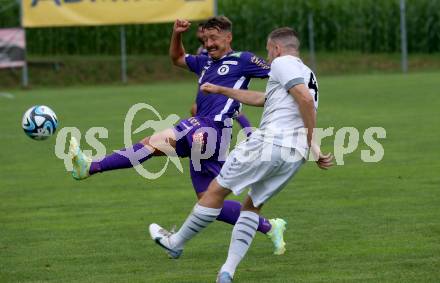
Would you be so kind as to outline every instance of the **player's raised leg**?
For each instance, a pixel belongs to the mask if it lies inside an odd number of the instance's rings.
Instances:
[[[73,178],[80,180],[84,179],[94,174],[107,171],[128,168],[135,166],[140,163],[144,162],[153,156],[157,156],[174,153],[176,136],[173,129],[167,129],[144,139],[140,142],[135,144],[130,147],[119,150],[105,157],[101,160],[93,160],[82,152],[76,139],[72,138],[70,142],[69,150],[72,157],[73,169],[72,174]]]

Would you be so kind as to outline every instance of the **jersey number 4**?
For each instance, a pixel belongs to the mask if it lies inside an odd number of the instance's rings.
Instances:
[[[318,100],[318,88],[316,80],[313,73],[311,71],[308,86],[309,89],[313,89],[314,91],[314,101],[317,102]]]

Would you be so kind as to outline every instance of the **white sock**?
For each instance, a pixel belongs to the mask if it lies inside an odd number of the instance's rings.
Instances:
[[[221,209],[212,208],[206,207],[196,204],[193,209],[191,213],[186,220],[177,233],[173,234],[170,238],[173,248],[179,249],[183,249],[184,244],[191,239],[204,228],[214,221],[220,213]]]
[[[227,260],[222,267],[220,272],[227,272],[233,277],[236,269],[238,265],[241,261],[247,252],[252,241],[256,233],[259,223],[259,215],[253,212],[247,211],[242,211],[233,229],[232,234]]]

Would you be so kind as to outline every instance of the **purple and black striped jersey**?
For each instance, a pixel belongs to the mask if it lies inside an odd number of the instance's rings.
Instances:
[[[214,84],[226,87],[238,89],[247,89],[251,78],[267,78],[271,67],[262,59],[249,52],[238,52],[232,51],[220,59],[214,60],[208,56],[204,55],[186,55],[185,59],[187,65],[192,72],[196,73],[199,77],[198,83],[199,87],[196,100],[197,106],[197,116],[210,118],[216,121],[223,121],[227,118],[232,118],[235,113],[239,111],[240,103],[228,97],[218,94],[203,94],[200,90],[200,86],[204,83],[208,82]]]

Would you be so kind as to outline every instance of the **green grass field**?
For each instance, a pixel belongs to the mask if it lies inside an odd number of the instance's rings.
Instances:
[[[164,117],[172,113],[186,117],[196,89],[195,82],[188,82],[151,84],[138,86],[90,87],[11,91],[15,98],[0,97],[0,162],[0,282],[214,282],[217,271],[226,257],[232,225],[216,222],[187,245],[183,256],[177,261],[167,259],[163,252],[149,239],[147,225],[155,221],[167,227],[181,224],[196,201],[187,170],[188,160],[183,160],[184,174],[171,165],[165,175],[154,181],[144,179],[133,170],[108,172],[80,182],[73,180],[65,170],[63,162],[54,153],[55,137],[41,143],[26,137],[20,126],[22,113],[33,104],[47,104],[57,112],[61,127],[77,126],[83,134],[91,127],[100,126],[109,128],[109,138],[101,140],[107,148],[107,152],[123,147],[123,124],[125,115],[130,106],[139,102],[151,103]],[[283,217],[289,222],[285,237],[289,248],[285,256],[273,256],[271,243],[262,235],[257,236],[247,256],[237,271],[235,282],[440,282],[440,137],[439,133],[440,115],[439,73],[421,73],[408,75],[375,75],[320,78],[320,105],[318,123],[320,127],[335,127],[354,126],[362,132],[370,126],[381,126],[387,130],[387,138],[381,141],[385,150],[384,159],[378,163],[363,163],[360,158],[360,150],[369,148],[362,142],[355,152],[345,157],[345,166],[336,166],[325,173],[309,162],[282,193],[268,203],[263,211],[267,217]],[[245,111],[255,125],[259,121],[261,109],[247,107]],[[145,166],[150,169],[162,167],[165,159],[155,159]],[[325,151],[333,151],[333,139],[328,138],[323,141]],[[135,125],[153,117],[145,112],[136,118]],[[265,81],[253,82],[253,88],[263,89]],[[133,138],[140,139],[146,132]],[[83,148],[91,149],[83,142]]]

